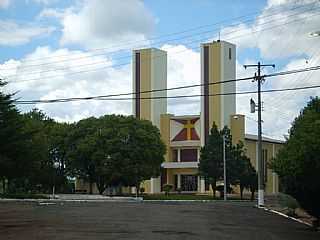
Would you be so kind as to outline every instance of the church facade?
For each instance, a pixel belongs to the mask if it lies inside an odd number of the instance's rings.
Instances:
[[[245,144],[246,153],[257,170],[257,136],[245,134],[245,115],[236,114],[236,94],[225,95],[225,93],[236,93],[236,81],[231,81],[221,84],[217,82],[236,79],[236,45],[223,41],[201,44],[201,108],[200,115],[177,116],[167,113],[167,91],[150,91],[156,89],[167,89],[167,56],[166,52],[155,48],[134,50],[132,63],[133,77],[133,92],[136,93],[133,103],[133,113],[136,118],[149,120],[160,129],[162,139],[168,149],[165,157],[165,161],[161,166],[161,176],[145,181],[143,185],[146,193],[160,193],[164,184],[173,184],[173,191],[196,193],[209,193],[212,187],[198,175],[198,167],[201,147],[207,142],[209,131],[214,121],[220,130],[226,125],[230,128],[234,145],[240,141]],[[279,191],[279,185],[278,176],[268,167],[268,163],[277,153],[281,146],[282,142],[278,140],[263,137],[263,164],[266,193],[275,193]]]
[[[258,144],[256,135],[245,134],[245,116],[236,113],[236,95],[227,93],[236,93],[236,81],[228,81],[236,78],[236,45],[221,40],[201,45],[201,107],[199,115],[176,116],[167,112],[167,91],[151,91],[157,89],[167,89],[167,52],[154,48],[134,50],[132,56],[133,90],[135,94],[132,106],[134,116],[139,119],[149,120],[159,128],[162,139],[167,149],[165,160],[161,166],[161,176],[143,182],[141,187],[145,188],[145,193],[154,194],[163,192],[163,185],[168,184],[173,185],[173,191],[206,194],[212,192],[211,186],[199,176],[198,167],[201,148],[207,141],[213,122],[221,129],[225,126],[229,127],[231,131],[233,144],[243,141],[246,150],[246,154],[250,159],[253,166],[257,169]],[[279,192],[279,178],[268,166],[268,162],[275,157],[283,142],[263,136],[263,164],[266,194]],[[77,178],[75,189],[88,192],[89,184]],[[135,189],[124,189],[133,193]],[[93,192],[98,193],[96,185]],[[219,81],[227,81],[220,85]]]

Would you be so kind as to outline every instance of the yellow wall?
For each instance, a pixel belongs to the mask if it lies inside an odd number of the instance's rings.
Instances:
[[[76,190],[87,191],[84,193],[90,193],[90,186],[89,182],[83,181],[85,180],[79,179],[77,178],[75,181],[75,190],[78,191]],[[92,193],[94,194],[98,194],[99,192],[97,187],[95,183],[93,183],[92,186]]]
[[[243,144],[244,143],[245,135],[245,116],[243,115],[238,114],[236,115],[231,115],[230,118],[230,127],[232,138],[232,142],[234,145],[238,143],[239,143],[240,140]]]
[[[256,166],[257,160],[257,141],[253,140],[250,140],[246,139],[245,141],[246,155],[249,157],[252,164],[255,168],[257,171],[257,164]],[[274,178],[272,169],[268,168],[267,171],[267,181],[265,187],[265,192],[269,194],[269,193],[273,193],[273,191],[278,192],[279,190],[279,179],[277,175]],[[277,153],[282,146],[278,143],[264,142],[262,144],[262,149],[267,150],[268,154],[267,155],[267,160],[269,165],[273,157],[273,145],[275,150],[274,154],[275,154],[274,158],[275,157]],[[275,181],[275,184],[272,182]],[[275,185],[275,189],[273,189],[274,187]]]
[[[140,53],[140,86],[141,92],[146,91],[150,91],[151,89],[151,49],[143,49],[139,51]],[[141,99],[140,102],[140,115],[141,119],[150,120],[151,122],[151,101],[148,99]],[[147,93],[141,93],[141,98],[149,98],[151,97],[151,93],[149,92]]]
[[[170,161],[172,153],[171,154],[170,143],[170,119],[172,115],[170,114],[161,114],[160,125],[160,131],[162,140],[166,146],[167,150],[165,156],[165,160],[166,162]]]

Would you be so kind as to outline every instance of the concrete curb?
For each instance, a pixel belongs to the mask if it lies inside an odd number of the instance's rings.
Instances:
[[[224,203],[230,203],[234,202],[241,203],[249,203],[252,201],[242,200],[229,200],[225,201],[221,200],[171,200],[167,199],[169,200],[143,200],[143,202],[202,202],[207,203],[207,202]]]
[[[313,227],[312,224],[306,222],[301,220],[302,219],[299,219],[292,217],[280,212],[266,207],[262,207],[256,206],[257,208],[265,210],[265,211],[273,213],[281,216],[292,220],[302,224],[306,225],[310,227]]]
[[[27,202],[46,203],[50,203],[69,202],[97,202],[95,203],[104,202],[141,202],[144,200],[141,198],[129,198],[123,199],[125,198],[118,199],[120,198],[115,198],[113,199],[0,199],[0,203],[3,202]]]

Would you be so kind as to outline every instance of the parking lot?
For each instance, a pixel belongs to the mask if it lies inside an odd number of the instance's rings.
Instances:
[[[16,202],[0,202],[0,239],[21,239],[25,240],[44,239],[57,239],[61,240],[68,239],[257,239],[261,240],[266,239],[270,240],[277,239],[306,239],[311,240],[320,238],[320,233],[313,231],[304,225],[254,207],[251,202],[239,203],[210,202],[206,203],[194,202],[60,202],[54,203]]]

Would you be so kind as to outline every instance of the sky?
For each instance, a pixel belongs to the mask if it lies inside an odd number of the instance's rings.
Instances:
[[[8,82],[4,90],[9,93],[16,93],[15,97],[21,100],[48,99],[102,95],[132,92],[131,49],[150,47],[160,48],[168,52],[168,87],[174,87],[200,83],[200,58],[199,47],[201,43],[219,39],[234,43],[237,47],[237,78],[253,76],[254,69],[244,69],[242,64],[254,64],[258,62],[276,64],[276,68],[263,68],[264,74],[319,65],[320,57],[320,37],[311,37],[310,33],[320,30],[319,0],[259,0],[253,1],[229,0],[223,1],[201,0],[160,0],[149,0],[0,0],[0,77]],[[263,94],[263,135],[281,139],[287,134],[293,120],[311,97],[319,95],[319,88],[301,91]],[[131,101],[81,101],[79,102],[27,105],[17,105],[21,112],[25,112],[36,107],[58,121],[74,122],[87,117],[109,114],[132,114]],[[317,85],[319,81],[320,72],[315,71],[279,77],[267,78],[262,89],[271,89]],[[168,100],[168,112],[178,115],[200,114],[200,98],[195,98]],[[249,98],[257,99],[256,95],[237,95],[237,113],[246,115],[246,132],[255,134],[257,130],[257,114],[250,113]],[[237,92],[256,90],[256,83],[250,81],[237,83]],[[199,87],[182,91],[170,91],[167,95],[200,94]]]

